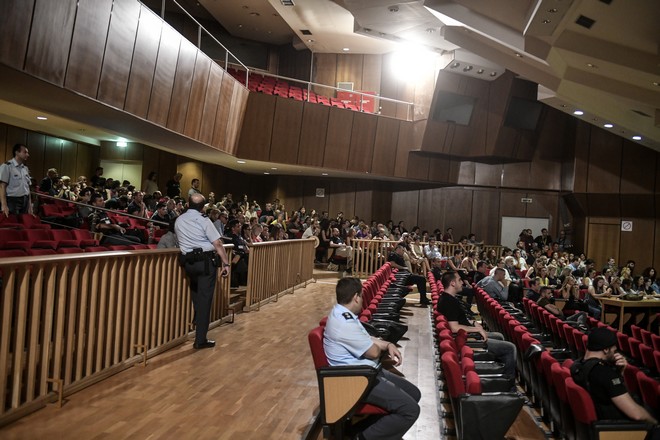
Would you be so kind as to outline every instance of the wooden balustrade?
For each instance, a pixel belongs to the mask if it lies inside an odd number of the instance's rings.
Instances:
[[[143,361],[185,341],[193,331],[192,322],[193,311],[186,277],[178,262],[178,251],[174,249],[161,250],[125,251],[0,259],[1,302],[0,307],[0,427],[58,398],[68,395]],[[211,327],[219,325],[230,318],[227,308],[229,299],[229,278],[219,278],[211,312]],[[232,246],[226,246],[230,254]]]
[[[299,285],[306,285],[313,277],[313,264],[315,252],[314,245],[315,241],[311,239],[303,240],[287,240],[252,244],[250,250],[245,310],[258,309],[262,304],[272,301],[276,301],[281,295],[291,292]]]
[[[366,278],[373,274],[380,267],[385,263],[390,252],[392,252],[398,241],[384,240],[377,240],[355,239],[352,240],[353,250],[353,276],[361,278]],[[454,251],[461,246],[455,243],[435,242],[443,258],[453,256]],[[480,245],[479,250],[489,251],[494,248],[499,256],[503,247],[499,245]],[[467,250],[469,250],[477,248],[468,244]],[[428,243],[422,243],[423,246]]]

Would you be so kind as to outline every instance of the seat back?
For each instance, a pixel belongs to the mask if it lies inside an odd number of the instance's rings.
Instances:
[[[452,398],[456,398],[465,393],[465,387],[463,383],[461,368],[459,364],[455,353],[449,351],[442,354],[441,359],[441,363],[444,376],[448,389],[449,393]]]
[[[637,372],[637,379],[644,403],[652,409],[656,414],[660,406],[658,399],[660,396],[660,383],[656,380],[650,377],[641,371]]]
[[[322,326],[318,326],[310,331],[308,335],[308,340],[314,364],[317,370],[323,367],[327,367],[329,364],[324,350],[323,343],[323,333],[324,329]]]
[[[592,399],[588,392],[583,388],[575,383],[571,377],[565,379],[566,392],[569,397],[570,395],[569,403],[575,417],[576,422],[589,426],[590,425],[597,420],[596,410]]]

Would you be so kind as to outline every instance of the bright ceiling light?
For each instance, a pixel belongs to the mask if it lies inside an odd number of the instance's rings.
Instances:
[[[237,163],[240,164],[244,164],[247,162],[243,160],[237,160]]]
[[[117,146],[118,147],[125,148],[127,147],[127,143],[125,139],[119,138],[121,139],[118,139],[116,144]]]
[[[45,121],[45,120],[49,119],[47,117],[43,116],[37,116],[36,119]]]
[[[607,123],[602,126],[605,128],[613,128],[614,126],[614,125],[610,123]]]
[[[433,53],[419,46],[410,44],[400,45],[398,49],[392,54],[391,61],[391,68],[396,77],[407,82],[414,82],[420,79],[426,73],[430,72],[434,65],[435,57]]]
[[[575,115],[580,116],[584,114],[584,112],[580,110],[576,110],[572,113]]]
[[[632,137],[633,140],[640,141],[642,140],[642,137],[638,135],[636,135]]]
[[[351,49],[347,47],[345,47],[341,50],[345,51],[349,51]]]

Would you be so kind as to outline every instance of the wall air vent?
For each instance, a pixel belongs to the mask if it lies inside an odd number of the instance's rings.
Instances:
[[[293,0],[280,0],[282,5],[285,6],[295,6]]]
[[[300,31],[302,34],[307,36],[312,35],[312,32],[310,30],[306,29],[301,29]]]
[[[576,21],[577,24],[586,28],[589,29],[592,27],[595,22],[596,21],[592,19],[583,15],[580,15]]]

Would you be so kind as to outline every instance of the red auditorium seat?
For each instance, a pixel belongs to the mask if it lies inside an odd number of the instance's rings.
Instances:
[[[56,253],[54,249],[45,249],[33,248],[27,250],[27,254],[30,256],[36,256],[51,255],[55,255]]]
[[[17,217],[19,221],[23,226],[24,228],[29,229],[50,229],[51,227],[50,225],[42,223],[40,217],[29,214],[22,214]]]
[[[42,213],[44,217],[64,217],[63,213],[62,212],[58,206],[54,204],[43,204],[40,208]]]
[[[52,238],[50,231],[42,229],[27,229],[23,231],[26,238],[30,243],[30,248],[42,248],[53,249],[53,250],[57,248],[57,241]]]
[[[30,243],[24,235],[22,230],[10,229],[0,229],[0,249],[27,249],[30,247]]]
[[[116,251],[121,251],[134,250],[128,245],[109,245],[111,246],[107,246],[108,251],[109,250]]]
[[[91,246],[99,246],[98,241],[94,239],[90,231],[82,229],[71,229],[71,233],[74,239],[79,240],[78,246],[84,248]]]
[[[53,240],[55,240],[58,244],[58,248],[79,247],[80,243],[80,240],[71,238],[73,237],[70,231],[65,229],[51,229],[50,234]]]
[[[641,371],[637,373],[637,377],[643,402],[652,409],[655,414],[660,407],[659,396],[660,398],[660,384],[657,380],[652,378]]]
[[[83,249],[75,247],[61,247],[57,249],[57,253],[60,254],[66,254],[83,253],[84,251]]]
[[[660,336],[653,334],[651,335],[652,345],[655,351],[660,351]]]
[[[25,256],[27,255],[25,251],[22,249],[0,249],[0,258],[20,257]]]
[[[639,349],[642,362],[645,367],[651,370],[655,370],[655,361],[653,353],[655,349],[643,343],[639,345]]]
[[[366,378],[361,396],[365,395],[375,382],[378,371],[370,366],[338,367],[330,367],[323,348],[323,325],[311,330],[308,335],[308,340],[317,374],[320,399],[320,415],[324,431],[334,431],[334,438],[344,438],[344,424],[354,415],[380,415],[387,414],[386,410],[370,404],[360,404],[358,399],[353,398],[347,393],[342,391],[342,387],[349,387],[354,390],[356,378]]]
[[[84,250],[86,252],[103,252],[108,251],[108,248],[107,248],[103,246],[88,246],[90,247],[85,247]]]
[[[22,225],[19,221],[16,215],[12,214],[11,213],[8,217],[3,214],[0,214],[0,228],[20,228],[24,227]]]

